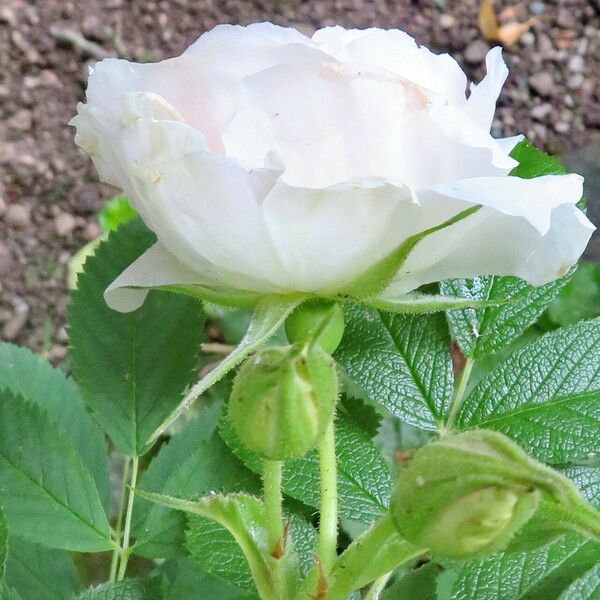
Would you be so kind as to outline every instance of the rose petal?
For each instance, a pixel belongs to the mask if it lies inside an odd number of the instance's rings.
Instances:
[[[581,196],[581,177],[574,175],[522,179],[514,177],[459,182],[423,192],[419,196],[423,209],[431,215],[431,220],[438,220],[440,214],[451,207],[456,213],[473,204],[483,205],[480,210],[449,228],[437,232],[423,239],[410,254],[394,281],[384,292],[384,296],[391,297],[412,290],[424,284],[444,279],[470,277],[481,275],[516,275],[535,285],[540,285],[562,276],[579,259],[595,227],[575,205]]]

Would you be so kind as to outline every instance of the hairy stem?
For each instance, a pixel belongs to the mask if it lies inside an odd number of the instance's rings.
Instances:
[[[131,461],[130,457],[126,457],[123,468],[120,493],[117,517],[115,528],[115,540],[118,545],[113,551],[110,570],[110,576],[109,580],[113,583],[116,579],[118,562],[120,554],[120,548],[122,533],[123,520],[127,490],[127,486]]]
[[[139,457],[135,456],[131,460],[132,465],[128,499],[123,536],[123,540],[121,554],[121,559],[119,567],[117,580],[120,581],[124,579],[130,552],[129,548],[130,540],[131,525],[135,493],[135,489],[137,481],[139,462]]]
[[[368,530],[356,539],[352,543],[337,559],[331,571],[329,588],[322,600],[346,600],[352,592],[360,589],[384,576],[399,566],[425,553],[427,549],[417,547],[404,540],[397,531],[390,515],[386,514]]]
[[[320,516],[318,550],[318,554],[322,569],[325,574],[329,573],[337,556],[338,497],[337,488],[337,470],[335,446],[335,427],[333,419],[327,429],[319,445],[320,477]]]
[[[282,507],[282,461],[263,459],[263,485],[265,509],[266,516],[269,550],[274,558],[280,558],[283,553],[283,530]]]
[[[384,589],[387,583],[391,577],[394,571],[390,571],[380,577],[373,583],[364,599],[367,600],[379,600],[381,593]]]
[[[461,406],[462,402],[469,379],[475,362],[473,358],[467,357],[464,368],[461,374],[456,391],[449,409],[448,416],[444,429],[445,433],[451,431],[454,427],[456,417]]]

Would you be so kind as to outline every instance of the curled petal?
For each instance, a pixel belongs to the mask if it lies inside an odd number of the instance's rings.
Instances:
[[[384,291],[383,296],[391,298],[416,288],[423,284],[450,278],[466,278],[481,275],[516,275],[535,285],[540,285],[563,276],[580,256],[595,228],[575,204],[581,197],[581,177],[574,175],[547,176],[529,180],[514,177],[465,181],[430,189],[419,195],[422,207],[437,219],[441,211],[476,204],[483,205],[480,210],[450,228],[425,237],[413,250],[389,287]]]

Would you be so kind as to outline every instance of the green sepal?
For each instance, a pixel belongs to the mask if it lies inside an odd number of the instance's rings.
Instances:
[[[156,290],[175,293],[191,297],[201,301],[206,301],[230,307],[246,307],[255,305],[266,295],[254,292],[225,287],[211,287],[199,284],[172,284],[153,287]],[[131,289],[136,289],[133,285]]]
[[[392,313],[417,314],[425,314],[451,310],[455,310],[469,308],[481,308],[491,306],[498,306],[507,302],[507,299],[487,300],[481,300],[433,294],[425,294],[418,292],[412,292],[392,298],[382,297],[371,297],[363,300],[364,303],[377,309]]]
[[[434,233],[465,219],[479,210],[482,206],[476,205],[461,212],[442,223],[409,237],[387,256],[338,292],[342,296],[347,295],[360,299],[376,296],[387,287],[406,260],[409,254],[421,240]]]

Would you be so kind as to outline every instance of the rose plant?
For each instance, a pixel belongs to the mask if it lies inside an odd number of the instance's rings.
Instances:
[[[139,215],[109,234],[87,259],[72,293],[68,316],[72,380],[26,350],[0,344],[0,595],[4,598],[67,598],[333,600],[415,597],[449,599],[592,598],[599,588],[600,504],[600,326],[594,318],[542,333],[541,313],[562,311],[555,298],[569,281],[594,229],[582,206],[582,180],[520,137],[495,139],[489,134],[496,102],[508,73],[498,47],[487,54],[487,76],[467,89],[466,76],[452,57],[432,53],[399,30],[323,28],[309,38],[295,30],[262,23],[245,27],[222,25],[203,35],[179,57],[148,65],[107,58],[91,68],[86,98],[73,120],[77,143],[92,157],[101,179],[121,189]],[[106,553],[105,583],[85,590],[72,553]],[[119,492],[113,501],[107,465],[107,437],[113,457],[123,456]],[[202,343],[205,320],[222,335],[220,343]],[[32,572],[47,596],[35,591]]]

